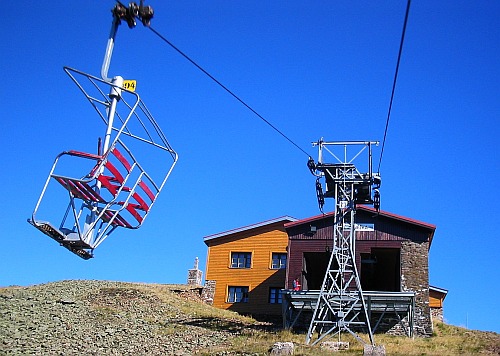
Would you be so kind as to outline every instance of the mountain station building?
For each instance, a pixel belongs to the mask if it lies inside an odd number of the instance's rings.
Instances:
[[[291,328],[308,325],[318,297],[333,247],[333,213],[327,213],[300,220],[286,216],[204,237],[204,241],[208,248],[206,265],[205,286],[211,302],[215,307],[257,317],[268,316],[282,317],[284,327]],[[447,290],[429,285],[429,261],[428,256],[436,227],[430,224],[384,211],[379,211],[367,206],[357,206],[355,218],[355,260],[372,329],[376,332],[386,332],[411,336],[428,336],[432,334],[432,318],[443,319],[443,303]]]

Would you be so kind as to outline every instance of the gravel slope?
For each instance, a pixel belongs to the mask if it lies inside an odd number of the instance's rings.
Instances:
[[[229,338],[238,334],[238,330],[229,330],[216,326],[224,322],[220,319],[193,314],[189,310],[197,310],[191,304],[199,304],[196,293],[185,289],[179,292],[179,287],[128,283],[101,281],[62,281],[28,287],[16,287],[0,288],[0,354],[5,355],[33,354],[54,355],[189,355],[221,345]]]

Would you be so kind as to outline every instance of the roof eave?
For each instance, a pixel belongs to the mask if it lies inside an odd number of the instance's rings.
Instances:
[[[432,290],[437,291],[435,292],[442,293],[444,295],[443,299],[445,298],[448,293],[448,290],[441,288],[430,285],[429,284],[429,289]]]
[[[392,218],[401,221],[405,222],[425,228],[433,231],[437,228],[436,227],[435,225],[403,216],[391,213],[386,211],[380,210],[378,211],[374,208],[369,206],[361,205],[357,207],[358,210],[362,210],[370,212],[377,213],[382,216]]]
[[[320,214],[312,217],[311,217],[287,223],[284,225],[286,229],[287,228],[295,226],[300,225],[314,221],[315,221],[329,217],[334,215],[333,211],[329,213]]]
[[[205,244],[207,244],[207,242],[218,238],[227,236],[238,233],[265,226],[270,225],[284,221],[293,222],[298,220],[287,215],[269,220],[246,226],[229,230],[215,234],[210,235],[203,237]]]

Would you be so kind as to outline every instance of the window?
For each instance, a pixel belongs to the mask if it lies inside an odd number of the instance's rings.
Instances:
[[[271,268],[274,269],[284,269],[286,268],[287,254],[285,253],[272,253],[272,259]]]
[[[282,302],[282,289],[280,288],[271,287],[269,290],[269,303],[272,304],[281,304]]]
[[[232,252],[231,255],[231,268],[250,268],[251,266],[251,253],[249,252]]]
[[[248,301],[248,289],[250,289],[246,286],[229,286],[228,289],[228,295],[227,302],[232,303],[247,303]]]

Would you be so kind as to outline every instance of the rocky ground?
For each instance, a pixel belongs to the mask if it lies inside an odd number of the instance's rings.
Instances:
[[[266,355],[275,342],[293,341],[298,355],[330,355],[332,351],[323,351],[321,346],[313,347],[304,344],[305,335],[276,330],[271,323],[259,322],[232,312],[214,308],[203,303],[197,289],[182,285],[164,285],[85,280],[81,281],[63,281],[27,287],[14,287],[0,288],[0,355],[225,355]],[[436,322],[433,338],[400,338],[389,335],[376,335],[377,343],[385,346],[388,355],[500,355],[500,334],[469,330]],[[363,346],[351,337],[351,347],[344,354],[362,354]]]
[[[198,313],[193,305],[198,304],[196,291],[191,291],[184,287],[163,286],[102,281],[63,281],[28,287],[9,287],[0,289],[0,355],[34,354],[47,355],[145,355],[189,355],[208,350],[212,347],[224,345],[227,339],[235,336],[245,327],[241,322],[232,324],[240,327],[224,328],[224,318],[212,317]]]

